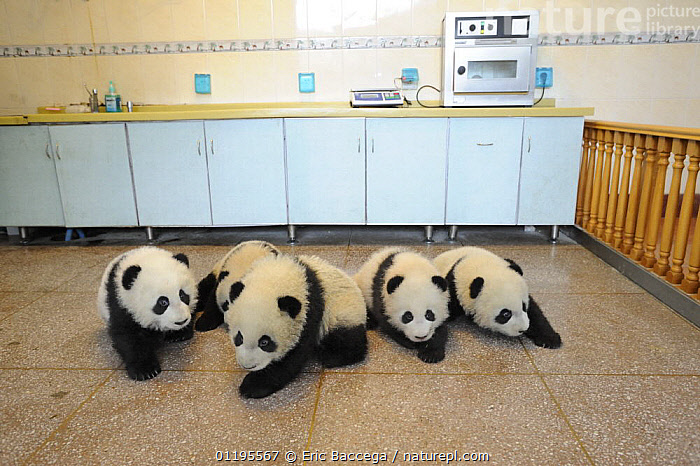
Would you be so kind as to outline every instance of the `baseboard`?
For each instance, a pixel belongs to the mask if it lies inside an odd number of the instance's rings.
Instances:
[[[589,234],[577,226],[567,226],[561,228],[564,233],[651,294],[698,327],[700,327],[700,303],[682,291],[678,290],[664,279],[651,272],[608,245]]]

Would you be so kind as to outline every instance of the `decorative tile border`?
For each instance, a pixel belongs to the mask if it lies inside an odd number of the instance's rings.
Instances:
[[[127,43],[37,45],[0,46],[0,57],[52,57],[165,54],[244,52],[299,50],[430,48],[440,48],[442,44],[442,36],[396,36],[376,37],[367,36],[363,37],[342,37],[287,39],[272,39],[225,41],[202,41]],[[700,42],[700,33],[689,30],[681,33],[669,34],[660,34],[644,33],[633,35],[618,33],[573,35],[539,35],[539,46],[613,45],[695,43]]]

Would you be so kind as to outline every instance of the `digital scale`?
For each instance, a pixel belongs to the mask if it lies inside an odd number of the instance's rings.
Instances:
[[[393,107],[403,105],[404,99],[401,90],[393,89],[380,89],[358,90],[350,90],[350,102],[352,107]]]

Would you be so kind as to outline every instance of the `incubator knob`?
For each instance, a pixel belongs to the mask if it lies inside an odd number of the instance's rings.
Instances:
[[[463,75],[464,74],[466,70],[464,66],[459,66],[457,71],[459,75]]]
[[[475,24],[471,24],[469,27],[469,30],[472,32],[474,32],[476,28],[476,25]]]

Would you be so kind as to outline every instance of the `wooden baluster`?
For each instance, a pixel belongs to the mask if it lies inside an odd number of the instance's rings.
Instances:
[[[581,162],[580,166],[576,205],[575,224],[581,225],[581,223],[583,216],[583,208],[585,193],[586,181],[588,165],[588,152],[589,128],[584,127],[583,134],[582,143]]]
[[[631,164],[633,155],[633,135],[630,133],[624,133],[623,140],[625,147],[623,171],[620,186],[620,191],[615,219],[615,223],[613,239],[613,246],[619,250],[622,243],[624,225],[627,212],[627,204],[629,192],[629,184],[631,169]]]
[[[700,257],[700,229],[696,224],[691,250],[688,277],[683,279],[682,265],[685,259],[687,244],[692,217],[696,183],[700,160],[700,155],[698,151],[698,143],[690,140],[686,149],[690,160],[688,167],[688,176],[682,202],[677,232],[676,240],[674,244],[671,270],[666,274],[666,279],[673,284],[681,283],[684,290],[693,294],[697,288],[698,257]]]
[[[621,251],[625,254],[629,254],[634,244],[634,235],[639,207],[639,200],[642,175],[644,167],[644,159],[643,136],[637,133],[634,138],[635,154],[635,160],[633,176],[628,203],[628,208],[623,236],[623,241]]]
[[[604,163],[604,149],[603,130],[597,130],[595,133],[594,149],[596,153],[596,171],[593,182],[593,192],[591,202],[591,212],[589,222],[586,226],[586,229],[593,234],[597,225],[599,212],[598,210],[600,197],[602,179],[602,175]]]
[[[586,173],[585,190],[583,209],[583,217],[580,226],[586,228],[590,219],[591,206],[593,189],[594,177],[596,164],[594,130],[590,128],[588,137],[586,150],[588,155],[588,165]]]
[[[665,210],[663,227],[659,251],[659,258],[653,268],[654,272],[658,275],[664,277],[669,270],[669,258],[672,245],[674,228],[678,211],[678,204],[682,174],[683,171],[687,146],[687,140],[674,139],[672,143],[672,151],[674,155],[674,162],[672,166],[673,174],[670,188]]]
[[[607,207],[610,189],[610,182],[613,147],[613,140],[612,131],[605,130],[603,135],[604,141],[604,147],[605,159],[601,183],[598,213],[598,220],[595,231],[596,236],[603,239],[606,223]]]
[[[689,156],[688,175],[682,201],[675,242],[674,242],[672,263],[670,271],[667,272],[666,277],[667,281],[674,284],[678,284],[682,282],[683,276],[682,266],[685,260],[686,251],[694,203],[696,181],[700,163],[700,156],[698,156],[697,143],[693,141],[687,144],[686,154]]]
[[[644,254],[641,260],[641,266],[649,268],[653,267],[656,262],[656,247],[659,236],[659,226],[662,214],[665,188],[666,174],[669,161],[672,140],[664,137],[658,137],[658,158],[654,168],[656,172],[653,188],[647,228],[644,244]],[[672,224],[674,219],[665,218]]]
[[[647,221],[649,214],[649,204],[653,188],[653,184],[655,177],[655,168],[657,157],[657,137],[647,135],[645,141],[646,155],[642,186],[640,194],[639,209],[638,213],[634,238],[634,244],[630,253],[630,257],[635,261],[639,261],[643,254],[643,246],[647,225]]]
[[[611,245],[613,241],[613,227],[615,223],[615,217],[617,209],[619,184],[621,158],[623,151],[622,139],[623,139],[622,133],[614,131],[613,141],[615,146],[613,172],[610,182],[610,193],[608,203],[605,227],[604,240]]]

